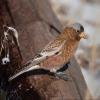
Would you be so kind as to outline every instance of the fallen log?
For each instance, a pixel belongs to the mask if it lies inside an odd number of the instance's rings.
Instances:
[[[22,65],[35,56],[35,54],[42,50],[45,45],[61,32],[62,32],[63,28],[59,21],[53,12],[49,2],[47,1],[49,0],[1,0],[0,3],[1,8],[1,12],[4,14],[0,14],[0,18],[3,20],[0,20],[0,33],[2,33],[3,32],[2,27],[3,23],[14,27],[18,30],[19,34],[19,38],[21,53],[22,53],[23,61],[19,58],[18,53],[15,48],[11,48],[12,61],[10,65],[11,66],[7,66],[6,65],[7,69],[3,71],[8,75],[7,72],[9,72],[11,76],[12,75],[18,72],[22,67]],[[84,80],[80,69],[79,66],[74,58],[73,58],[71,62],[71,67],[66,72],[72,79],[72,81],[68,81],[58,80],[47,75],[27,75],[24,77],[16,81],[16,80],[9,85],[6,90],[7,94],[7,98],[10,98],[10,100],[86,100],[85,97],[86,93],[88,90]],[[92,99],[90,95],[87,99],[87,100]]]

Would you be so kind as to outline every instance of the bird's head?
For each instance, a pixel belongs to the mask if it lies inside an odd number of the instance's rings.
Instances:
[[[83,38],[86,39],[87,39],[87,36],[84,32],[84,28],[81,24],[77,23],[73,23],[75,24],[68,25],[65,29],[63,33],[66,34],[67,38],[67,39],[74,40],[78,40],[78,41]]]
[[[86,39],[87,39],[87,36],[84,31],[84,27],[79,23],[75,23],[70,26],[71,27],[72,27],[75,32],[73,32],[74,36],[79,40],[83,38]]]
[[[8,26],[7,25],[3,25],[4,32],[5,31],[7,31],[8,30]]]

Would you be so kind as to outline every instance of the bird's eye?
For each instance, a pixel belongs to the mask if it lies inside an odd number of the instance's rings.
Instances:
[[[4,64],[8,63],[6,62],[8,61],[4,61]]]
[[[75,31],[79,33],[81,31],[77,30]]]

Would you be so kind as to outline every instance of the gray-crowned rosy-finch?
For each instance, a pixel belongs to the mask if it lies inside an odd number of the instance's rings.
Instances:
[[[52,73],[54,73],[54,75],[60,78],[62,78],[64,74],[62,73],[64,72],[60,71],[61,67],[62,69],[66,63],[68,63],[73,56],[78,46],[79,42],[82,38],[86,39],[87,37],[85,33],[84,34],[84,29],[82,25],[78,23],[74,23],[74,24],[67,26],[62,33],[58,36],[45,47],[40,53],[26,64],[28,66],[23,68],[25,69],[23,69],[16,74],[9,78],[9,82],[10,81],[19,76],[23,74],[24,73],[34,70],[39,69],[49,70]]]
[[[2,35],[1,33],[1,42],[0,55],[1,60],[0,58],[1,61],[0,62],[1,65],[5,65],[10,62],[10,57],[8,56],[10,56],[9,52],[10,54],[9,44],[15,44],[19,53],[20,57],[22,58],[19,46],[18,35],[18,34],[17,30],[12,27],[9,27],[5,25],[3,25],[3,29],[4,31]]]

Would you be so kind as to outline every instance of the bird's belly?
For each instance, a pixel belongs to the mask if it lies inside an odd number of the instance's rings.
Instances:
[[[77,43],[74,42],[73,44],[70,40],[69,43],[71,43],[71,45],[67,45],[62,49],[62,53],[59,55],[49,57],[45,60],[40,63],[40,67],[46,69],[50,70],[56,68],[54,69],[58,69],[62,67],[62,65],[63,65],[69,61],[71,59],[75,52],[76,51]]]
[[[54,56],[50,57],[44,61],[40,63],[41,68],[44,68],[50,70],[54,68],[59,69],[60,67],[60,65],[64,64],[64,60],[62,56],[60,55],[58,56]]]

